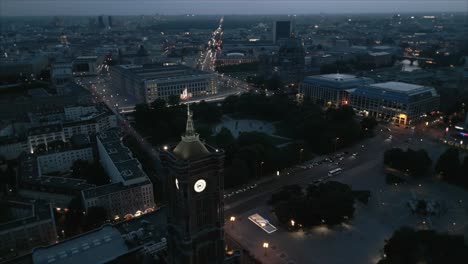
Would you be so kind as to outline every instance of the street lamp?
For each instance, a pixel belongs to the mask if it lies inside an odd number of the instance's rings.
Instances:
[[[300,150],[300,158],[299,163],[302,163],[302,157],[304,149],[302,147]]]
[[[235,216],[231,216],[230,218],[231,226],[232,230],[234,227],[234,221],[236,220]]]
[[[337,143],[340,138],[338,137],[336,137],[334,147],[334,152],[336,152],[337,144]]]
[[[292,218],[290,222],[292,227],[296,226],[295,225],[295,222]]]
[[[267,250],[269,246],[270,245],[266,242],[264,242],[263,245],[264,251],[264,255],[267,256]]]
[[[260,164],[260,179],[262,177],[262,173],[264,161],[261,161]]]

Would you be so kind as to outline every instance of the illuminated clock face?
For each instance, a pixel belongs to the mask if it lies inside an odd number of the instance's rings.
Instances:
[[[175,182],[176,187],[179,191],[179,182],[177,178],[176,177]]]
[[[204,190],[206,187],[206,181],[202,179],[201,179],[197,181],[196,181],[194,185],[194,189],[196,192],[200,192],[204,191]]]

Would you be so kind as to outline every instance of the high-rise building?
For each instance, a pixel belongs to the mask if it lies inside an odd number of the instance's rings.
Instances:
[[[164,169],[167,174],[167,186],[169,201],[168,224],[168,252],[170,263],[179,264],[199,264],[222,263],[225,257],[224,246],[224,236],[223,227],[224,223],[223,210],[223,172],[224,152],[201,142],[198,135],[195,131],[190,110],[189,109],[185,134],[177,145],[165,146],[161,154],[161,161]]]
[[[273,40],[275,43],[282,39],[288,39],[291,35],[292,29],[292,25],[291,21],[275,21],[273,29]]]
[[[105,28],[104,18],[102,15],[98,17],[98,27],[101,28]]]
[[[111,28],[113,25],[113,21],[112,16],[108,16],[108,26]]]
[[[294,38],[290,38],[281,43],[278,53],[279,70],[280,76],[282,81],[288,83],[294,83],[299,82],[303,79],[305,63],[305,51],[302,42],[298,39]]]

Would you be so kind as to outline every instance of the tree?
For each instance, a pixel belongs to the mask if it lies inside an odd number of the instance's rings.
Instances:
[[[318,185],[309,185],[304,193],[301,187],[295,185],[283,187],[281,191],[272,195],[270,202],[273,206],[276,215],[282,224],[288,226],[292,220],[306,228],[321,224],[334,225],[341,223],[346,220],[352,218],[354,214],[354,203],[355,195],[349,186],[341,183],[331,181]]]
[[[225,149],[234,144],[236,140],[235,139],[232,134],[230,130],[224,127],[222,127],[220,131],[216,134],[215,139],[215,144],[221,148]]]
[[[367,133],[372,133],[373,129],[378,125],[378,123],[375,118],[371,117],[364,117],[361,121],[361,127],[364,133],[369,134]]]
[[[409,174],[414,177],[421,177],[428,176],[427,172],[431,166],[432,162],[426,151],[422,149],[415,151],[409,148],[407,151],[397,148],[393,148],[384,152],[384,163],[385,165],[395,169]]]
[[[458,181],[459,171],[461,167],[459,157],[459,153],[458,149],[453,148],[449,148],[440,156],[435,167],[436,172],[437,172],[442,176],[445,181],[454,183]]]
[[[170,95],[168,98],[168,104],[174,106],[174,105],[178,105],[180,102],[180,97],[176,95]]]
[[[73,163],[72,168],[72,173],[73,177],[78,178],[85,179],[87,183],[98,185],[102,185],[110,183],[110,179],[100,164],[101,163],[95,162],[91,163],[91,164],[86,161],[78,160]]]
[[[97,207],[92,207],[88,208],[88,210],[84,224],[84,227],[88,230],[96,228],[102,225],[108,218],[105,208],[95,206]]]
[[[214,123],[219,122],[222,116],[222,112],[220,108],[216,104],[212,103],[208,103],[205,101],[201,101],[200,103],[193,105],[194,106],[190,109],[193,109],[194,114],[194,118],[195,118],[204,122],[210,123]]]
[[[461,183],[467,188],[468,188],[468,156],[465,156],[465,157],[459,171],[459,175]]]
[[[384,247],[385,257],[378,262],[380,264],[403,264],[426,263],[440,264],[449,263],[468,263],[468,247],[464,240],[463,236],[438,233],[432,230],[417,230],[407,227],[402,227],[396,231],[386,243]]]
[[[153,109],[159,109],[166,108],[166,101],[163,99],[156,99],[150,104]]]

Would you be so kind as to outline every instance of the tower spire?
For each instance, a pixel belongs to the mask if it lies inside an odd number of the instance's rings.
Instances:
[[[199,135],[195,132],[193,118],[193,114],[190,110],[190,104],[187,103],[187,119],[185,135],[183,137],[182,135],[182,140],[185,141],[189,142],[194,141],[199,139]]]

